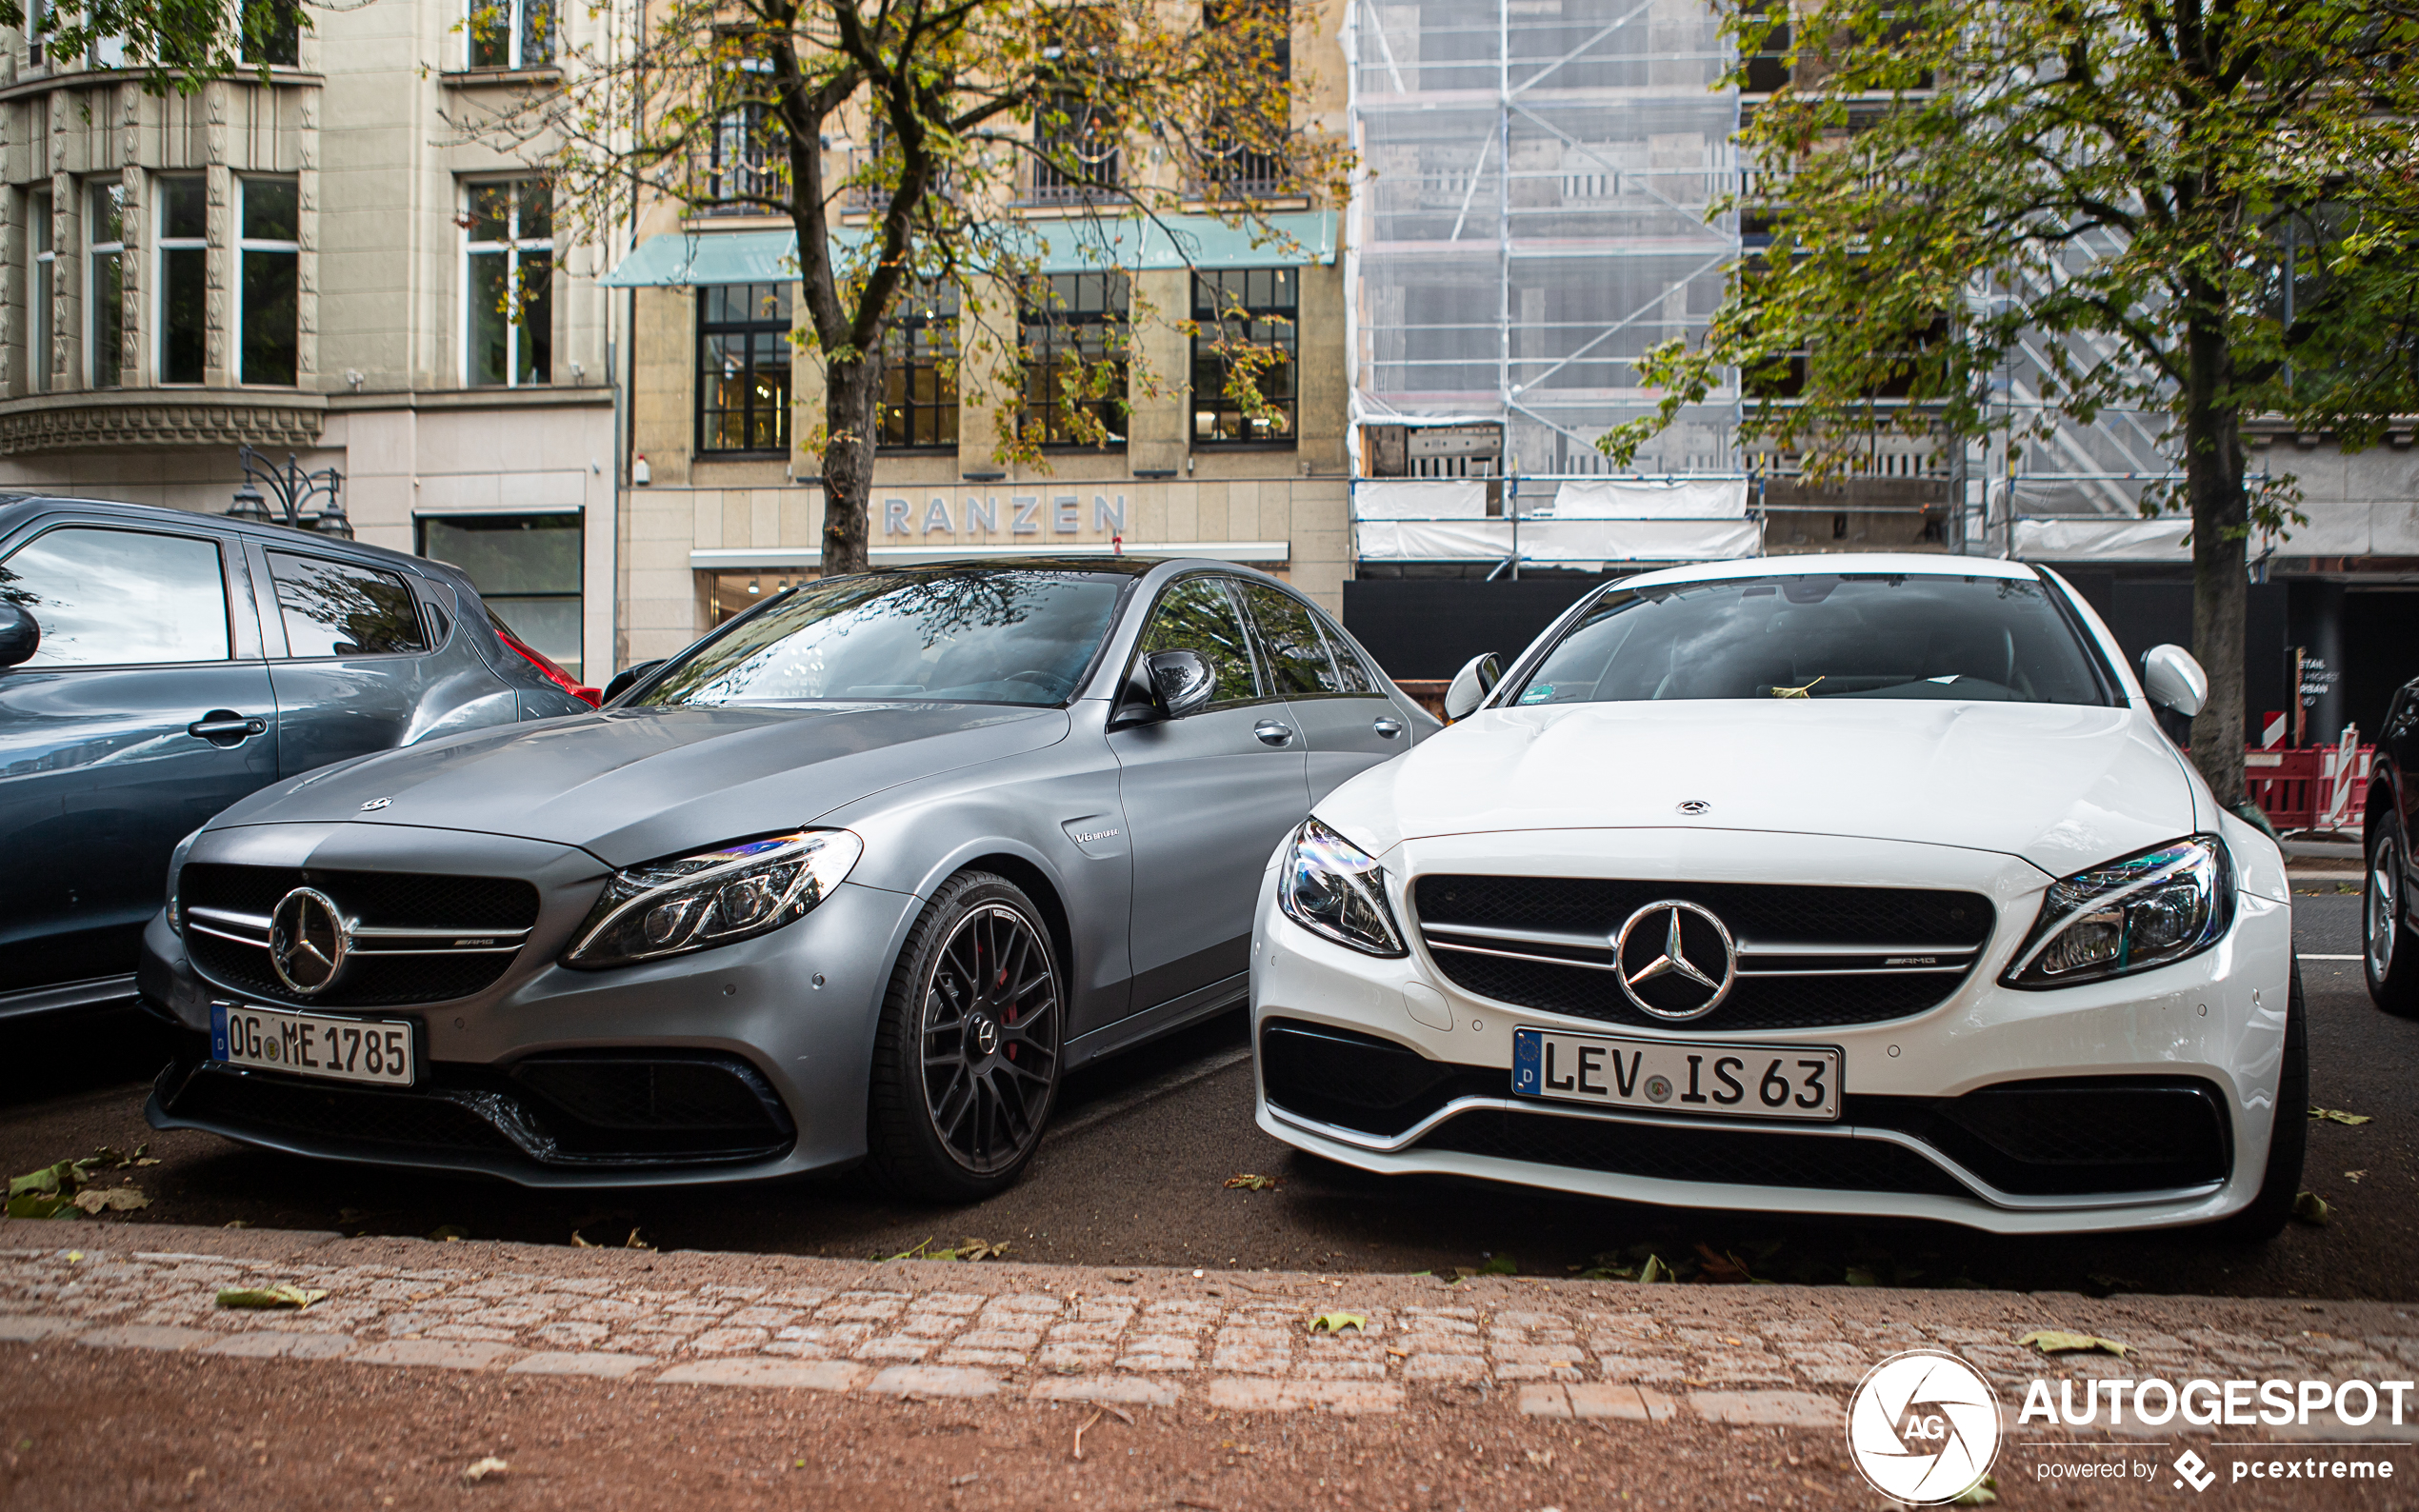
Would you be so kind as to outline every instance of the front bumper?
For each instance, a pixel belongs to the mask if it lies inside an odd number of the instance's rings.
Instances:
[[[2206,1223],[2242,1208],[2257,1194],[2274,1115],[2291,965],[2289,906],[2244,892],[2233,930],[2215,949],[2159,971],[2051,992],[2012,992],[1995,984],[2036,912],[2048,878],[2019,861],[1945,847],[1794,836],[1701,833],[1690,837],[1685,876],[1965,887],[1991,896],[2001,917],[1977,966],[1943,1005],[1906,1019],[1809,1029],[1726,1031],[1715,1017],[1689,1028],[1642,1030],[1489,1001],[1457,987],[1427,953],[1404,898],[1407,878],[1428,871],[1606,875],[1606,836],[1499,835],[1416,843],[1387,858],[1391,901],[1411,934],[1409,957],[1385,961],[1337,946],[1290,923],[1275,906],[1273,870],[1265,883],[1253,942],[1253,1025],[1259,1063],[1257,1122],[1272,1136],[1332,1160],[1382,1173],[1459,1175],[1665,1205],[1937,1220],[2005,1233],[2137,1229]],[[1642,1115],[1510,1095],[1513,1031],[1525,1026],[1634,1037],[1837,1046],[1845,1056],[1842,1120],[1823,1124]],[[1379,1059],[1380,1047],[1316,1049],[1321,1026],[1416,1054],[1424,1070]],[[1349,1096],[1316,1096],[1321,1064]],[[1296,1061],[1270,1057],[1272,1032]]]
[[[602,885],[602,867],[582,852],[482,837],[379,826],[374,865],[390,871],[520,875],[539,885],[540,918],[513,964],[490,988],[458,1000],[389,1008],[328,1008],[330,1015],[410,1021],[423,1076],[410,1091],[369,1088],[226,1065],[208,1059],[210,1003],[264,1002],[202,977],[162,915],[149,926],[137,983],[146,1004],[186,1031],[178,1059],[164,1074],[146,1112],[156,1128],[190,1127],[292,1153],[413,1168],[488,1175],[539,1187],[654,1185],[772,1177],[851,1165],[865,1155],[868,1070],[890,964],[920,904],[913,896],[845,883],[805,918],[765,936],[692,954],[601,971],[565,969],[557,959]],[[267,826],[206,835],[191,859],[256,865],[347,866],[329,826]]]

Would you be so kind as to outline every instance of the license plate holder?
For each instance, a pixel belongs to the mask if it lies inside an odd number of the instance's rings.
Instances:
[[[1845,1052],[1835,1046],[1648,1039],[1516,1026],[1511,1088],[1514,1096],[1663,1114],[1812,1122],[1838,1121]]]
[[[221,1064],[302,1077],[396,1087],[411,1087],[416,1082],[415,1026],[410,1021],[370,1019],[215,1001],[211,1005],[211,1056]]]

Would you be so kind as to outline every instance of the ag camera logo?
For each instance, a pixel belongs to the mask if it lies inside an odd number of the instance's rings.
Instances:
[[[1910,1505],[1939,1505],[1961,1495],[1987,1475],[2000,1447],[2002,1425],[1999,1403],[1989,1383],[1967,1361],[1940,1350],[1912,1350],[1888,1357],[1863,1379],[1849,1402],[1847,1431],[1850,1459],[1869,1484],[1882,1495]]]

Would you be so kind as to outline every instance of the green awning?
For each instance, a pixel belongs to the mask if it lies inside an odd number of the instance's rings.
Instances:
[[[1205,215],[1030,221],[1015,229],[1020,239],[1030,239],[1042,273],[1068,273],[1120,268],[1130,271],[1318,265],[1331,264],[1335,257],[1337,218],[1330,210],[1269,216],[1269,229],[1229,226]],[[779,282],[796,278],[794,232],[784,230],[722,231],[695,230],[651,236],[601,281],[604,287],[624,288]],[[854,242],[862,233],[850,228],[835,235],[835,243]]]

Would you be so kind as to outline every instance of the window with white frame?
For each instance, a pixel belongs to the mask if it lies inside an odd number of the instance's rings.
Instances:
[[[240,383],[293,387],[297,381],[299,349],[298,324],[299,262],[297,180],[287,177],[244,177],[237,181],[240,201],[238,218]]]
[[[56,258],[53,225],[53,201],[50,192],[43,191],[29,196],[32,256],[30,298],[32,325],[28,349],[30,389],[48,392],[53,382],[56,281]]]
[[[465,25],[468,42],[468,69],[527,69],[551,66],[555,58],[557,23],[554,0],[469,0]]]
[[[120,179],[90,183],[86,242],[89,253],[89,270],[85,292],[88,388],[116,388],[123,383],[123,277],[125,189]]]
[[[207,187],[203,175],[162,176],[153,182],[158,222],[154,241],[158,297],[154,362],[160,384],[199,384],[204,381],[207,326]]]
[[[468,312],[466,380],[472,385],[524,386],[550,383],[552,244],[550,190],[542,179],[523,179],[468,185],[465,288]]]

